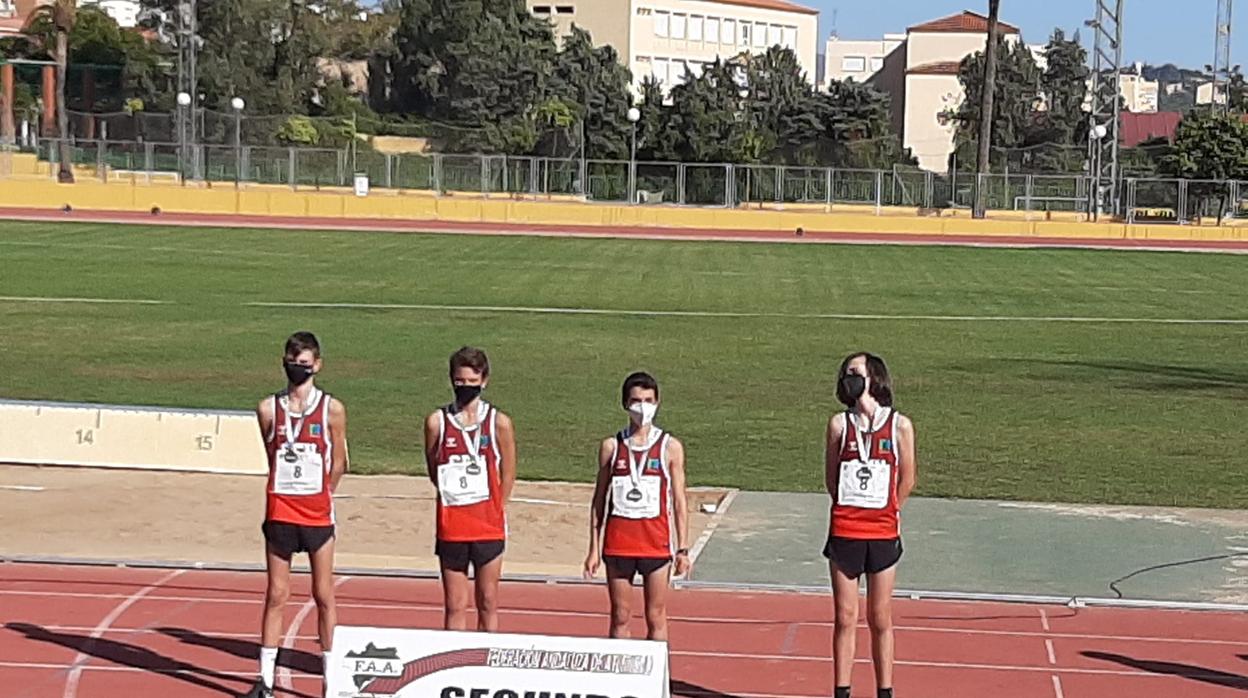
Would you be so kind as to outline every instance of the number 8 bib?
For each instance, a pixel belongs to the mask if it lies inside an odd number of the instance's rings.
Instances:
[[[442,503],[447,506],[466,506],[488,500],[490,495],[490,485],[488,472],[483,459],[478,460],[466,455],[450,456],[450,461],[438,467],[439,493]]]
[[[324,466],[323,458],[315,445],[306,443],[293,443],[285,446],[278,451],[276,459],[276,467],[274,477],[274,492],[279,495],[302,496],[320,494],[323,488]]]
[[[883,509],[889,502],[891,486],[891,466],[886,461],[874,460],[867,461],[856,460],[842,462],[839,477],[837,493],[839,505],[868,509]]]

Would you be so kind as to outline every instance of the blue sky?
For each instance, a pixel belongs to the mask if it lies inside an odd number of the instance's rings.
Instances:
[[[1171,62],[1184,67],[1199,69],[1213,60],[1216,0],[1125,0],[1124,25],[1124,62],[1141,61],[1158,65]],[[837,10],[836,27],[841,37],[847,39],[879,38],[885,32],[903,32],[907,26],[968,9],[982,13],[987,11],[988,0],[796,0],[802,4],[820,9],[820,49],[833,28],[833,10]],[[1020,27],[1027,43],[1044,43],[1055,27],[1063,28],[1069,34],[1079,28],[1086,46],[1091,38],[1091,31],[1081,25],[1094,14],[1094,0],[1002,0],[1001,18]],[[1241,0],[1233,15],[1232,64],[1248,63],[1248,2]]]

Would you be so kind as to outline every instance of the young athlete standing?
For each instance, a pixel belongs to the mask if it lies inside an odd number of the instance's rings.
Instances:
[[[512,419],[479,397],[489,381],[490,367],[485,352],[466,346],[451,356],[449,364],[454,402],[430,414],[425,421],[425,452],[429,476],[437,491],[437,529],[435,550],[440,560],[445,606],[445,630],[467,630],[468,610],[474,586],[467,575],[471,565],[474,572],[478,631],[497,631],[498,589],[507,532],[505,509],[516,480],[516,449]]]
[[[260,430],[265,442],[269,469],[264,530],[268,579],[261,632],[260,679],[247,694],[248,698],[272,698],[278,646],[283,627],[283,610],[289,598],[290,565],[294,553],[308,552],[311,567],[313,596],[317,606],[319,636],[325,667],[330,665],[336,615],[333,572],[335,528],[332,494],[348,466],[346,439],[346,410],[342,403],[316,387],[314,377],[322,371],[320,343],[312,333],[298,331],[287,340],[282,361],[288,381],[287,389],[262,400],[256,409]]]
[[[878,698],[892,698],[894,649],[891,606],[897,564],[902,554],[899,511],[916,484],[915,433],[911,421],[894,410],[890,375],[883,360],[867,352],[847,356],[838,373],[837,397],[848,409],[831,417],[827,428],[825,474],[827,489],[832,498],[829,537],[823,554],[829,559],[835,608],[834,646],[835,698],[849,698],[854,658],[859,596],[858,578],[866,573],[868,613]]]
[[[599,467],[591,510],[589,549],[584,570],[587,579],[595,576],[600,565],[605,562],[611,608],[610,638],[629,638],[634,576],[640,574],[643,581],[648,640],[668,639],[666,608],[673,558],[677,575],[686,575],[690,570],[684,448],[682,443],[652,422],[659,406],[659,385],[651,375],[638,372],[627,377],[622,387],[622,402],[630,417],[629,427],[601,442],[598,457]]]

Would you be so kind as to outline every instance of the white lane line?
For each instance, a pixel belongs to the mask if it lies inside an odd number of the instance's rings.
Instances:
[[[1042,632],[952,628],[895,624],[895,629],[901,631],[983,636],[1017,637],[1136,642],[1242,647],[1244,643],[1240,640],[1200,639],[1169,637],[1126,636],[1101,634],[1055,633],[1046,634]],[[785,625],[792,621],[739,617],[714,617],[669,615],[669,621],[689,624],[702,623],[716,625]],[[403,604],[365,603],[340,603],[336,606],[341,609],[398,611],[443,613],[442,605],[415,603]],[[20,590],[0,590],[0,597],[13,596],[63,598],[125,599],[128,595],[84,592],[48,592]],[[193,602],[204,604],[221,604],[255,606],[254,598],[212,598],[189,596],[148,596],[148,601]],[[509,609],[508,615],[547,617],[602,618],[602,612],[589,612],[557,610]],[[833,621],[814,620],[810,621],[798,621],[798,625],[819,628],[832,628]],[[139,630],[120,628],[109,632],[123,632]],[[860,628],[867,628],[865,621],[859,624]]]
[[[1055,674],[1051,676],[1055,695],[1055,698],[1064,698],[1064,694],[1062,686],[1060,677]]]
[[[92,631],[86,641],[76,654],[71,664],[63,694],[64,698],[76,698],[79,683],[80,683],[83,665],[90,661],[91,651],[96,643],[109,629],[112,624],[129,608],[164,584],[183,574],[187,570],[175,570],[159,579],[154,583],[143,588],[126,597],[109,612]]]
[[[1041,621],[1042,628],[1047,634],[1051,629],[1050,624],[1047,612],[1044,608],[1038,609]]]
[[[40,492],[45,491],[45,487],[39,486],[17,485],[0,485],[0,490],[31,492]]]
[[[282,648],[288,652],[293,650],[298,633],[307,617],[316,606],[315,598],[310,596],[308,600],[304,603],[292,621],[282,641]],[[279,687],[288,690],[292,690],[290,668],[284,664],[278,666],[277,682]],[[335,590],[348,580],[351,576],[341,576],[334,583]]]
[[[324,302],[245,302],[246,307],[363,310],[400,310],[485,312],[571,315],[756,319],[914,321],[951,322],[993,322],[1107,324],[1214,325],[1248,325],[1248,318],[1149,318],[1127,317],[963,315],[816,313],[780,313],[682,310],[644,310],[525,306]]]
[[[173,304],[172,301],[149,299],[128,299],[81,297],[47,297],[25,296],[0,296],[0,302],[53,303],[100,304],[137,305],[164,305]]]
[[[707,545],[738,495],[738,489],[729,490],[690,551],[690,564],[695,564]]]
[[[1055,649],[1052,640],[1046,637],[1045,642],[1048,660],[1051,665],[1056,665]]]

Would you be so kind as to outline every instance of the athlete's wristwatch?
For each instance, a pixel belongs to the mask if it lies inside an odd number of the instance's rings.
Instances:
[[[687,557],[690,553],[689,549],[685,548],[681,548],[676,551],[676,555],[679,556],[683,555]]]

